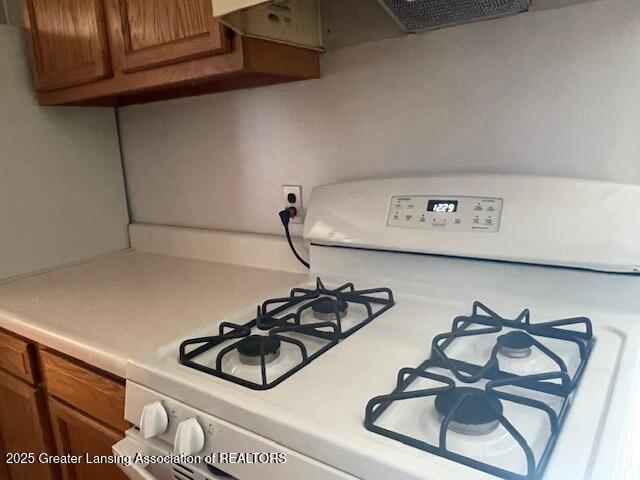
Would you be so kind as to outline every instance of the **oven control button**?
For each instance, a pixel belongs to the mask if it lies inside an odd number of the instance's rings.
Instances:
[[[165,409],[160,401],[155,402],[144,406],[140,421],[140,427],[141,433],[144,439],[148,439],[166,432],[168,425],[168,417]]]
[[[203,429],[194,417],[178,423],[174,444],[174,450],[175,454],[193,455],[201,451],[204,447],[205,438]]]

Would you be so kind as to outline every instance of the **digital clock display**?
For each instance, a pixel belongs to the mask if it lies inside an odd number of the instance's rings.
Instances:
[[[427,211],[431,212],[442,213],[452,213],[457,211],[458,201],[456,200],[429,200],[427,206]]]

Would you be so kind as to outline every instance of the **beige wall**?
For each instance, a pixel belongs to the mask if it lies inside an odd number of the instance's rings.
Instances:
[[[128,221],[113,109],[75,108],[42,108],[35,101],[20,30],[0,24],[0,279],[98,255],[128,247],[127,225]]]
[[[269,233],[282,231],[276,213],[281,206],[281,184],[303,184],[306,199],[314,185],[356,179],[429,174],[441,172],[489,172],[552,175],[640,183],[640,38],[640,2],[636,0],[607,0],[544,11],[346,48],[324,56],[319,80],[122,108],[123,143],[134,221]]]
[[[24,0],[0,0],[0,10],[4,4],[4,8],[6,16],[6,21],[9,25],[18,26],[23,25],[22,6]]]

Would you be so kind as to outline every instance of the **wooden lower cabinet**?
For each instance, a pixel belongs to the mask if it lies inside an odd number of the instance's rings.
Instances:
[[[0,432],[3,467],[0,467],[0,478],[14,480],[31,480],[35,479],[50,480],[57,480],[59,476],[59,466],[37,462],[37,455],[43,453],[54,454],[53,442],[48,420],[46,399],[43,391],[20,380],[7,373],[0,371]],[[7,463],[6,453],[33,453],[35,458],[31,463]]]
[[[128,480],[116,464],[102,462],[87,462],[87,453],[91,461],[97,456],[108,458],[112,455],[111,447],[124,437],[124,431],[131,426],[124,418],[125,385],[124,380],[3,329],[0,329],[0,456],[0,480]],[[50,456],[81,456],[81,462],[75,464],[56,462]],[[22,454],[18,463],[8,463],[7,453]],[[51,463],[38,461],[43,453]]]
[[[6,480],[10,479],[9,474],[8,466],[5,461],[6,456],[6,452],[2,444],[2,441],[0,436],[0,454],[2,459],[0,462],[0,480]]]
[[[50,397],[49,406],[56,446],[59,455],[76,455],[84,457],[87,453],[92,459],[96,456],[108,456],[112,454],[111,447],[122,438],[123,434],[105,426],[82,413]],[[88,464],[83,459],[82,463],[62,465],[63,479],[68,480],[126,480],[127,478],[116,465],[101,463]]]
[[[43,374],[46,381],[48,394],[67,405],[71,405],[78,410],[118,431],[124,432],[132,426],[124,420],[125,389],[124,381],[108,377],[103,373],[99,373],[87,365],[83,365],[76,360],[50,351],[41,349],[40,356]]]

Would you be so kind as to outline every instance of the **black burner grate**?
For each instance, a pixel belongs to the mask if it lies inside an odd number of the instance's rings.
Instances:
[[[394,302],[392,291],[387,288],[356,290],[351,282],[334,289],[327,289],[318,277],[315,289],[293,288],[288,297],[269,299],[257,308],[256,318],[242,325],[224,322],[219,325],[218,335],[195,338],[186,340],[180,345],[179,360],[181,364],[255,390],[265,390],[274,387],[393,306]],[[230,353],[235,351],[244,352],[254,327],[265,332],[265,336],[270,337],[272,341],[256,342],[256,365],[260,370],[261,382],[257,383],[231,374],[223,370],[223,359]],[[295,346],[300,354],[300,362],[277,378],[269,379],[267,373],[267,365],[274,352],[272,346],[278,342],[279,347],[283,342]],[[365,307],[366,315],[359,322],[347,329],[343,329],[344,303],[356,303]],[[325,321],[302,323],[302,315],[310,309],[321,303]],[[217,355],[213,366],[198,362],[197,357],[206,352],[225,343],[229,343]],[[324,340],[326,344],[310,355],[300,336]],[[287,334],[296,334],[298,338],[292,338]],[[295,308],[291,313],[283,313]]]
[[[514,320],[504,319],[479,302],[474,302],[471,316],[458,317],[454,320],[451,332],[435,336],[432,343],[432,355],[416,368],[404,368],[399,371],[395,388],[390,394],[378,396],[370,400],[366,406],[364,425],[369,430],[422,450],[506,479],[515,480],[528,480],[540,478],[545,468],[570,404],[569,397],[582,376],[593,345],[592,325],[585,316],[535,324],[530,323],[530,312],[526,309]],[[460,417],[460,407],[475,393],[473,388],[457,387],[453,378],[434,373],[429,369],[447,369],[456,380],[469,384],[482,380],[487,382],[484,387],[485,396],[475,395],[474,401],[482,403],[488,415],[499,422],[520,447],[526,459],[527,473],[523,475],[447,450],[447,433],[452,423]],[[503,343],[514,339],[504,336],[499,337],[488,361],[483,365],[477,365],[450,358],[446,353],[446,349],[456,338],[497,333],[506,327],[529,334],[532,348],[537,348],[554,361],[558,371],[523,376],[501,371],[497,354]],[[455,404],[449,408],[440,425],[439,440],[437,446],[380,426],[375,423],[393,402],[407,399],[451,395],[455,389],[467,389],[457,396]],[[540,458],[537,463],[532,449],[522,435],[505,416],[499,406],[500,400],[515,403],[542,411],[549,417],[550,431],[549,439]],[[537,336],[562,340],[577,344],[580,356],[580,363],[571,379],[562,359],[533,337]],[[558,413],[546,403],[524,396],[499,390],[506,386],[552,395],[562,400],[562,405]],[[409,386],[419,378],[428,379],[442,383],[440,387],[409,391]],[[580,331],[562,328],[567,326],[582,327]],[[521,336],[517,339],[524,342]]]

